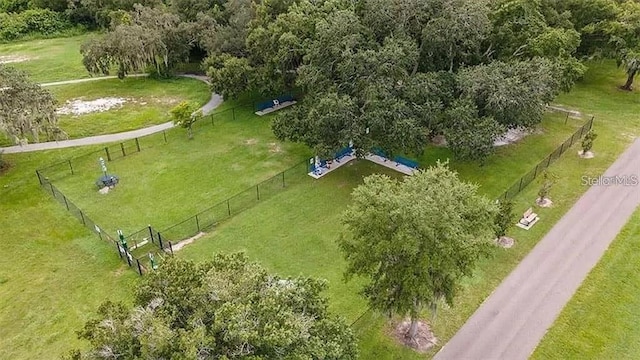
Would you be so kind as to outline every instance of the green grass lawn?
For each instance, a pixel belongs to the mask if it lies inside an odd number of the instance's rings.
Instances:
[[[308,152],[302,145],[284,144],[276,140],[270,129],[269,117],[258,117],[253,114],[253,108],[235,109],[235,121],[230,110],[215,119],[212,127],[208,119],[196,126],[194,140],[189,140],[184,129],[175,128],[167,131],[168,143],[164,144],[163,133],[140,139],[142,152],[108,163],[109,172],[120,177],[120,184],[106,196],[98,193],[95,184],[96,179],[101,175],[97,160],[99,156],[105,157],[104,152],[73,163],[75,175],[65,177],[53,183],[95,221],[113,234],[117,228],[129,234],[149,224],[160,230],[193,215],[306,159]]]
[[[271,133],[268,118],[254,117],[250,109],[236,111],[236,120],[231,119],[228,111],[211,127],[208,122],[197,126],[195,140],[188,141],[182,128],[170,131],[168,144],[163,144],[159,136],[141,140],[143,152],[109,163],[109,171],[120,176],[121,182],[114,191],[106,196],[98,194],[93,184],[99,173],[96,158],[87,159],[85,164],[74,164],[75,174],[53,182],[91,218],[113,234],[118,227],[130,233],[150,223],[160,230],[283,170],[308,156],[308,152],[301,147],[277,142]],[[388,169],[363,161],[343,168],[318,182],[300,172],[301,178],[284,192],[233,218],[216,229],[213,233],[180,251],[180,256],[199,259],[208,258],[213,252],[243,250],[269,268],[283,275],[303,274],[328,279],[331,308],[352,322],[365,311],[367,305],[358,295],[359,282],[342,283],[343,261],[334,242],[340,231],[339,216],[349,202],[351,189],[367,174],[378,172],[390,173]],[[509,186],[551,152],[582,124],[583,120],[570,120],[565,124],[564,114],[549,114],[536,132],[517,144],[500,148],[495,156],[482,167],[475,164],[451,161],[451,166],[460,172],[461,178],[481,184],[481,192],[496,198]],[[451,156],[447,149],[429,148],[419,160],[424,167]],[[281,148],[281,152],[273,152],[274,145]],[[153,146],[147,150],[149,140]]]
[[[623,230],[614,241],[598,264],[592,271],[556,321],[553,328],[547,333],[531,359],[636,359],[640,353],[640,343],[637,339],[640,335],[640,277],[638,273],[638,264],[640,264],[640,210],[637,210]]]
[[[209,101],[211,94],[208,85],[200,81],[186,78],[165,79],[161,80],[142,78],[127,78],[123,80],[115,79],[69,85],[54,86],[49,88],[59,102],[59,106],[64,106],[68,101],[77,100],[89,101],[109,97],[126,99],[124,105],[104,112],[96,112],[79,115],[60,115],[60,127],[72,138],[114,133],[137,129],[151,125],[158,124],[170,121],[169,110],[183,100],[193,101],[202,105]]]
[[[131,296],[131,286],[137,275],[121,263],[113,248],[86,230],[58,204],[39,187],[33,176],[34,169],[45,163],[76,153],[88,151],[83,149],[3,156],[12,164],[10,169],[0,176],[0,235],[2,250],[0,258],[0,359],[53,359],[82,344],[76,339],[75,333],[94,312],[98,305],[108,297],[114,300],[129,300]]]
[[[91,77],[84,67],[80,50],[81,45],[88,39],[94,36],[100,36],[96,34],[87,34],[78,36],[62,38],[31,40],[0,44],[0,57],[10,56],[25,61],[13,62],[7,65],[12,66],[25,71],[30,75],[32,80],[40,83],[85,78]]]
[[[53,161],[84,153],[91,149],[81,148],[5,156],[14,166],[0,178],[0,226],[5,255],[0,261],[0,358],[25,359],[56,357],[77,344],[74,333],[93,312],[101,301],[108,299],[128,299],[137,275],[121,263],[111,246],[88,232],[58,204],[37,186],[33,170]],[[68,185],[89,207],[94,199],[108,210],[106,220],[127,230],[126,223],[140,225],[135,219],[168,219],[180,214],[168,214],[148,207],[171,205],[191,213],[183,204],[207,203],[279,172],[308,153],[303,147],[280,144],[283,153],[270,153],[272,139],[267,118],[251,119],[239,112],[236,121],[216,120],[214,128],[199,127],[191,142],[180,128],[169,131],[169,143],[164,145],[156,138],[152,148],[109,164],[110,170],[122,176],[122,182],[114,193],[101,198],[95,193],[93,182],[99,174],[97,159],[90,159],[84,164],[87,175],[74,175]],[[306,179],[222,224],[215,232],[180,251],[177,256],[204,259],[214,251],[232,251],[244,249],[271,269],[283,274],[303,274],[328,278],[332,308],[351,320],[367,306],[357,295],[358,283],[342,284],[341,279],[342,256],[336,251],[335,239],[339,231],[337,220],[341,211],[348,203],[350,190],[367,172],[387,170],[362,164],[346,167],[319,181]],[[596,116],[596,128],[600,135],[595,144],[596,159],[578,160],[573,148],[552,167],[560,176],[560,182],[552,192],[555,208],[538,210],[542,219],[529,233],[514,228],[515,247],[508,250],[496,249],[494,256],[481,264],[473,278],[466,280],[453,309],[442,308],[433,324],[440,346],[445,343],[510,271],[586,189],[580,186],[580,175],[598,175],[607,168],[640,131],[640,116],[636,110],[640,99],[637,93],[623,93],[615,88],[625,76],[610,63],[593,65],[583,82],[571,94],[560,96],[558,102]],[[480,183],[485,194],[496,196],[526,171],[560,143],[543,143],[542,137],[536,142],[527,139],[522,144],[500,150],[499,155],[482,168],[469,164],[451,163],[461,174],[462,178]],[[386,335],[386,319],[374,313],[368,313],[354,325],[361,341],[362,358],[405,359],[424,357],[393,344]],[[517,199],[517,210],[524,211],[533,201],[538,187],[532,184]],[[167,184],[166,201],[157,205],[154,193],[144,187]],[[186,202],[203,188],[211,189],[210,198]],[[576,125],[568,124],[559,140],[565,139]],[[426,164],[433,160],[432,151],[419,160]],[[257,160],[272,165],[254,169]],[[187,166],[191,158],[204,164]],[[547,123],[542,130],[556,135]],[[142,192],[134,194],[129,191],[133,185]],[[127,209],[122,203],[133,204],[136,210]]]
[[[351,162],[317,181],[302,172],[289,189],[232,218],[218,227],[214,231],[177,253],[181,257],[198,260],[210,259],[215,252],[228,252],[243,251],[269,269],[283,276],[295,276],[300,274],[327,280],[331,309],[352,321],[358,317],[365,305],[363,300],[357,295],[358,281],[346,285],[342,280],[342,274],[345,264],[335,241],[341,230],[339,220],[342,212],[350,201],[350,193],[355,186],[361,183],[364,177],[373,173],[381,173],[400,178],[400,173],[364,160]]]
[[[98,155],[73,164],[75,174],[53,183],[93,219],[107,229],[121,228],[128,233],[150,224],[160,230],[230,197],[262,181],[307,158],[309,152],[302,146],[276,141],[270,129],[269,118],[254,116],[250,107],[235,111],[236,121],[230,118],[232,114],[228,111],[222,114],[213,127],[205,121],[199,126],[194,140],[187,140],[183,129],[173,129],[170,133],[171,140],[165,145],[160,135],[141,139],[141,148],[148,148],[151,141],[155,145],[135,155],[109,163],[109,171],[119,176],[122,182],[113,192],[106,196],[97,193],[94,183],[100,174],[97,164]],[[565,124],[559,115],[551,114],[541,125],[537,134],[532,135],[520,143],[501,148],[495,158],[481,167],[475,164],[452,162],[452,166],[467,180],[483,184],[482,192],[496,198],[510,185],[570,136],[581,121],[573,120]],[[421,158],[421,164],[425,166],[432,164],[439,158],[445,160],[450,154],[443,150],[432,151],[427,149],[428,156]]]
[[[193,101],[199,104],[203,105],[209,101],[211,94],[208,85],[198,80],[186,78],[162,79],[140,78],[126,78],[123,80],[113,79],[77,84],[53,86],[48,88],[57,99],[60,107],[64,107],[67,102],[76,100],[89,101],[105,98],[120,98],[125,100],[124,104],[102,112],[94,112],[76,115],[72,114],[59,114],[59,127],[66,132],[70,139],[128,131],[166,122],[171,120],[169,110],[183,100]],[[13,146],[12,140],[4,135],[0,135],[0,146]]]

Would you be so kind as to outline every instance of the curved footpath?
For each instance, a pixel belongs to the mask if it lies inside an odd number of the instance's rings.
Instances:
[[[595,185],[590,188],[493,292],[435,357],[436,360],[492,360],[505,359],[514,360],[527,359],[591,270],[640,204],[640,184],[630,180],[640,178],[640,137],[605,172],[604,177],[626,177],[630,184]]]
[[[175,126],[172,121],[165,123],[136,130],[112,134],[94,136],[76,139],[38,143],[0,148],[0,152],[5,154],[27,152],[56,149],[63,148],[108,143],[127,140],[160,132]],[[80,83],[101,80],[118,78],[115,76],[100,77],[72,80],[40,84],[44,87]],[[209,114],[222,103],[223,97],[217,94],[213,94],[207,104],[200,108],[204,115]],[[209,84],[208,77],[197,75],[185,74],[179,76],[195,79]],[[135,74],[130,77],[142,77],[147,76],[146,74]]]

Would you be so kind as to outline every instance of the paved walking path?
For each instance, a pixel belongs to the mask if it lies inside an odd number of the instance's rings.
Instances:
[[[0,151],[6,154],[47,150],[79,146],[94,145],[127,140],[160,132],[172,128],[174,125],[172,121],[136,130],[112,134],[94,136],[76,139],[28,144],[22,146],[18,145],[9,147],[0,148]],[[212,94],[209,102],[200,108],[205,116],[210,113],[223,102],[223,97],[217,94]],[[116,76],[106,76],[93,78],[72,80],[50,83],[41,84],[43,87],[78,83],[117,78]],[[204,76],[186,74],[180,76],[191,78],[202,81],[209,84],[208,78]],[[145,74],[135,74],[130,76],[140,77],[148,75]]]
[[[516,360],[528,358],[562,309],[600,258],[640,203],[640,184],[635,186],[615,185],[606,186],[598,185],[591,187],[484,302],[458,332],[433,359],[442,360],[488,360],[501,359]],[[631,145],[606,172],[603,176],[640,176],[640,138]],[[541,210],[541,222],[545,221],[544,210]]]

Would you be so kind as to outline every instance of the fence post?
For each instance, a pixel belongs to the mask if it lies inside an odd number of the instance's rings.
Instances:
[[[116,248],[120,258],[122,259],[122,254],[121,249],[118,243],[114,241],[114,243],[116,246]]]
[[[589,130],[591,130],[592,129],[595,116],[592,116],[589,123]]]
[[[200,232],[199,219],[197,214],[196,213],[195,218],[197,227],[197,231]]]
[[[126,249],[125,251],[125,255],[127,262],[130,267],[132,266],[131,261],[130,254]]]
[[[43,185],[43,181],[40,173],[39,170],[36,170],[36,172],[39,182],[41,186]]]
[[[172,248],[172,243],[169,241],[168,243],[170,251],[172,256],[174,256],[173,247]]]
[[[49,181],[50,189],[54,198],[56,197],[55,194],[55,192],[53,184],[50,182]]]
[[[232,116],[234,121],[236,120],[235,111],[235,107],[233,107],[232,110]]]
[[[136,258],[137,265],[139,273],[142,277],[143,274],[142,269],[139,259]]]
[[[164,142],[167,143],[166,130],[163,130],[163,132]]]
[[[150,236],[151,242],[154,243],[154,237],[152,228],[150,224],[149,223],[148,228]]]
[[[123,143],[121,142],[120,144],[123,157],[127,156],[126,155]]]
[[[561,145],[560,150],[560,155],[562,155],[564,151],[564,141]]]
[[[229,200],[227,200],[228,215],[231,216],[231,214]]]
[[[74,175],[74,172],[71,161],[69,158],[68,162],[70,169],[72,175]]]
[[[569,114],[569,112],[567,112],[565,120],[565,123],[564,124],[566,125],[568,120]]]
[[[137,137],[136,136],[135,140],[137,151],[138,152],[142,151],[140,149],[139,141]]]
[[[534,173],[534,180],[537,176],[538,170],[539,164],[537,165],[536,166]]]
[[[108,161],[112,161],[109,151],[108,147],[106,147],[104,148],[106,155]]]
[[[84,216],[82,211],[80,209],[79,211],[83,225],[87,226],[86,225],[86,224]]]
[[[282,186],[284,189],[285,185],[285,171],[283,171],[282,174]]]
[[[549,155],[546,168],[548,168],[550,164],[551,158],[553,154],[553,153]]]
[[[158,231],[158,240],[160,249],[163,249],[162,238],[160,233]]]
[[[63,193],[63,197],[67,211],[69,211],[69,207],[68,202],[66,196],[65,197]]]
[[[518,194],[522,189],[522,185],[524,177],[524,176],[520,178],[519,188],[518,190]]]
[[[211,125],[214,126],[214,118],[213,114],[210,115]]]
[[[260,200],[259,185],[256,185],[256,188],[257,200]]]

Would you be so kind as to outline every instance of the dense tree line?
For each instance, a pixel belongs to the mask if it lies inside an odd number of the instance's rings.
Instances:
[[[570,89],[586,70],[581,61],[589,57],[613,57],[626,66],[629,77],[625,88],[629,89],[639,68],[637,56],[640,8],[637,2],[608,0],[479,0],[327,0],[207,1],[182,0],[156,6],[154,11],[137,5],[131,13],[109,12],[111,36],[83,48],[87,68],[93,72],[105,72],[116,66],[120,75],[149,68],[164,74],[170,73],[173,65],[195,48],[207,53],[203,65],[212,80],[213,90],[230,99],[246,92],[257,92],[269,96],[295,91],[304,95],[301,105],[277,115],[272,129],[280,139],[307,143],[319,156],[328,157],[350,142],[361,152],[377,146],[388,153],[420,153],[433,135],[445,135],[455,155],[464,159],[482,160],[492,152],[494,139],[508,128],[533,126],[541,121],[545,105],[559,93]],[[141,12],[153,13],[148,26],[134,19]],[[157,30],[155,24],[164,24],[167,17],[172,17],[172,26]]]
[[[581,60],[594,57],[614,57],[629,75],[623,87],[629,91],[640,68],[640,2],[627,0],[221,0],[0,0],[0,25],[9,24],[19,16],[27,25],[0,26],[0,37],[14,38],[25,32],[54,33],[65,27],[57,21],[108,30],[105,35],[82,46],[85,67],[92,73],[103,74],[115,71],[121,78],[132,72],[149,71],[168,76],[178,64],[191,60],[194,54],[205,54],[203,65],[212,80],[213,90],[230,99],[248,91],[272,96],[293,91],[305,95],[299,106],[277,116],[272,129],[279,138],[306,143],[320,156],[329,156],[350,142],[361,152],[377,146],[388,153],[419,154],[432,136],[445,135],[456,157],[481,160],[491,153],[493,139],[506,129],[519,126],[533,126],[541,121],[545,104],[562,91],[568,91],[586,70]]]

